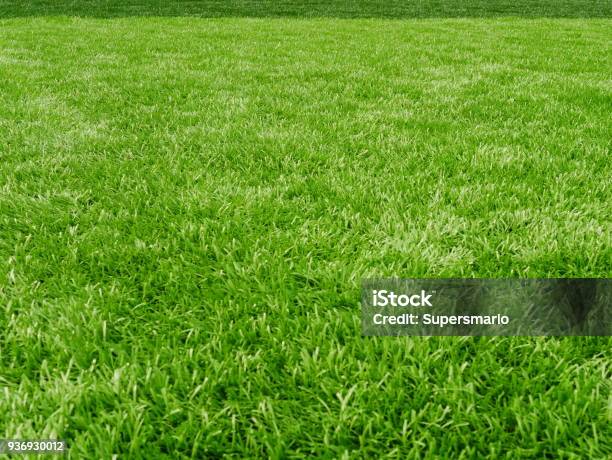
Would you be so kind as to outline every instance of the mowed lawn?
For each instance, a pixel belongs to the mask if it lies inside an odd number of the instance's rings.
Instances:
[[[612,20],[604,18],[422,18],[418,19],[117,17],[113,19],[33,16],[0,19],[0,438],[66,438],[72,458],[244,458],[611,458],[610,338],[362,338],[358,291],[363,277],[610,277],[611,267],[611,196]]]

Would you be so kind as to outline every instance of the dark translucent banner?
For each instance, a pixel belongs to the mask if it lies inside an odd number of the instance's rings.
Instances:
[[[612,283],[607,279],[365,279],[362,286],[362,330],[364,335],[448,336],[610,336],[611,329],[610,314]]]

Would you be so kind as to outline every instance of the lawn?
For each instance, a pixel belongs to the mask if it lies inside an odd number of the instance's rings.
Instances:
[[[611,197],[612,3],[582,0],[507,3],[451,0],[402,2],[270,2],[19,2],[0,0],[0,438],[61,438],[68,441],[71,458],[308,458],[608,458],[612,455],[611,338],[433,338],[361,337],[360,284],[365,277],[610,277],[612,254]]]

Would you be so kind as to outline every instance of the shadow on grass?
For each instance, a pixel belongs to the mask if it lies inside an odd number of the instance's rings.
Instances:
[[[142,16],[244,17],[323,17],[346,18],[423,18],[494,17],[511,16],[531,18],[548,17],[586,18],[591,17],[607,18],[612,17],[612,0],[300,0],[114,0],[0,0],[0,18],[43,16],[76,16],[102,18]]]

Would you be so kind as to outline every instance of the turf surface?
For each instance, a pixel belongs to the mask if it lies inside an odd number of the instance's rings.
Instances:
[[[0,437],[67,438],[72,458],[274,457],[403,458],[606,458],[611,455],[610,338],[434,338],[361,338],[358,289],[364,276],[445,277],[610,276],[610,138],[612,22],[609,17],[557,18],[442,18],[433,7],[455,2],[431,2],[431,19],[299,17],[257,18],[154,17],[160,4],[141,2],[131,15],[106,6],[109,18],[71,2],[0,2],[0,201]],[[560,2],[557,17],[573,9],[609,12],[609,2]]]
[[[139,16],[254,17],[321,17],[362,18],[367,17],[396,18],[468,17],[491,17],[504,16],[527,17],[592,17],[609,18],[612,14],[612,0],[303,0],[299,1],[293,0],[0,0],[0,14],[5,17],[12,17],[48,15],[71,15],[100,17]]]

